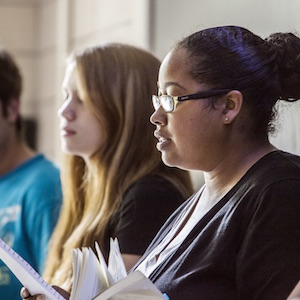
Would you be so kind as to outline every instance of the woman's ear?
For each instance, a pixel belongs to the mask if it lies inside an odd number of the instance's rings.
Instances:
[[[235,120],[235,119],[238,115],[242,107],[243,101],[243,96],[241,92],[237,90],[232,90],[225,96],[224,101],[224,105],[223,116],[224,114],[223,120],[224,124],[229,124]]]

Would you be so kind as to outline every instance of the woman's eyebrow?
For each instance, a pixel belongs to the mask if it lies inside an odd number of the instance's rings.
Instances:
[[[163,86],[164,89],[166,89],[171,86],[175,86],[180,88],[181,89],[186,90],[186,88],[179,84],[180,83],[169,81],[171,82],[165,82]],[[159,84],[158,83],[157,86],[159,90],[160,88]]]

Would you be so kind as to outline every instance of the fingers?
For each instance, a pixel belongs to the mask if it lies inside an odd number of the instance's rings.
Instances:
[[[70,294],[61,288],[57,286],[53,285],[52,287],[66,299],[69,299],[70,295]]]
[[[21,299],[25,299],[29,297],[30,295],[29,291],[24,287],[23,286],[20,292],[20,296],[23,298]]]
[[[44,297],[46,296],[42,295],[31,296],[28,290],[24,287],[23,287],[20,292],[20,297],[21,295],[22,299],[33,300],[43,300],[46,298]]]

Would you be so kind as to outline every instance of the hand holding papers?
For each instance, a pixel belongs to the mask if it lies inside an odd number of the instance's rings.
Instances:
[[[98,244],[95,244],[97,255],[93,252],[91,248],[72,249],[73,275],[73,285],[70,300],[104,300],[108,299],[113,300],[144,300],[153,300],[166,299],[150,280],[144,276],[141,272],[135,271],[127,275],[125,267],[120,251],[117,239],[111,239],[110,244],[110,253],[108,263],[108,267]],[[6,264],[19,280],[29,291],[31,295],[44,294],[47,300],[66,300],[60,294],[47,283],[43,279],[31,266],[2,240],[0,238],[0,258]]]

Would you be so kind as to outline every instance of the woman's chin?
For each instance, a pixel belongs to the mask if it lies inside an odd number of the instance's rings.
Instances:
[[[165,153],[163,151],[162,153],[162,160],[165,165],[169,167],[178,167],[174,160],[175,159],[173,159]]]

